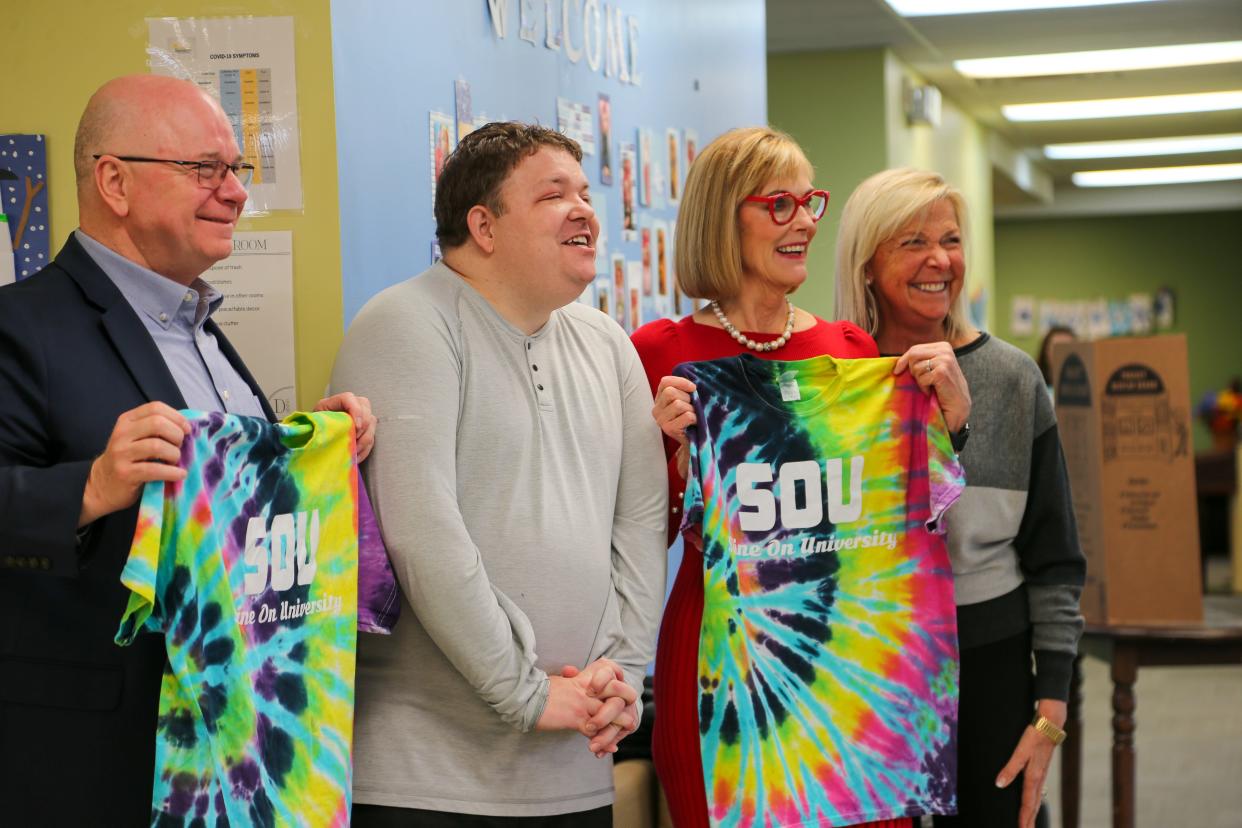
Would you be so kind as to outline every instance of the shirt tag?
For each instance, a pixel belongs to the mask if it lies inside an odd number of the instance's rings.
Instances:
[[[782,400],[787,402],[792,401],[799,401],[801,398],[800,390],[797,381],[797,371],[787,371],[778,378],[779,386]]]

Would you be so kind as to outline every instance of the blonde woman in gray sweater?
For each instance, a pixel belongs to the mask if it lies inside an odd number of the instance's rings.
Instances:
[[[896,168],[876,174],[859,185],[843,208],[837,246],[837,317],[858,324],[875,338],[882,354],[902,354],[918,343],[939,343],[909,365],[919,374],[964,374],[972,402],[970,440],[958,449],[968,486],[948,518],[948,541],[954,572],[961,657],[959,726],[958,817],[936,817],[935,826],[1033,826],[1053,750],[1062,741],[1070,676],[1082,624],[1078,607],[1085,571],[1054,414],[1039,369],[1025,353],[969,324],[964,293],[966,212],[963,196],[936,173]]]

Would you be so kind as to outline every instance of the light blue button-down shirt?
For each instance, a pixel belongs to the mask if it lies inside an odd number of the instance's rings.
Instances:
[[[199,277],[188,288],[127,259],[78,229],[74,235],[86,251],[115,285],[138,315],[155,342],[188,407],[203,411],[219,411],[248,416],[265,417],[260,401],[221,351],[215,337],[204,329],[204,323],[223,301],[223,295]]]

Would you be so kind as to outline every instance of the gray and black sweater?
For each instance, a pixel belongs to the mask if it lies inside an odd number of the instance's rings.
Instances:
[[[1086,566],[1077,535],[1066,468],[1050,397],[1035,362],[1015,347],[986,333],[955,352],[972,394],[971,435],[960,455],[968,484],[947,519],[947,538],[954,571],[960,645],[964,649],[991,643],[1031,629],[1036,671],[1035,698],[1067,700],[1072,665],[1084,621],[1078,609]]]

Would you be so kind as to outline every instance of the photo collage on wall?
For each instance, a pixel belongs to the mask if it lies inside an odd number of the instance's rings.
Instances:
[[[598,182],[593,184],[593,203],[601,225],[601,237],[597,244],[597,279],[578,300],[608,313],[628,332],[661,317],[678,318],[692,312],[698,305],[680,292],[675,273],[675,238],[676,212],[681,200],[686,173],[698,150],[699,138],[694,129],[640,127],[631,134],[621,135],[614,130],[614,102],[607,94],[598,95],[594,122],[586,105],[567,106],[564,99],[558,99],[558,113],[571,115],[571,119],[559,119],[558,128],[584,146],[584,155],[598,155],[597,163],[584,160],[586,170],[598,169]],[[618,230],[619,243],[611,246],[607,243]]]
[[[555,97],[556,129],[578,143],[583,150],[583,168],[591,182],[592,204],[600,224],[600,237],[595,241],[597,278],[578,300],[611,315],[627,332],[660,317],[679,318],[693,311],[698,304],[682,294],[677,283],[674,260],[676,211],[681,201],[687,170],[697,154],[700,139],[695,129],[666,126],[661,129],[643,126],[623,134],[615,130],[614,97],[599,91],[592,102]],[[459,77],[453,84],[454,112],[429,110],[429,170],[433,207],[436,182],[448,157],[460,139],[493,118],[474,113],[470,81]],[[433,240],[430,253],[431,263],[440,258],[440,248]]]
[[[1013,296],[1011,303],[1010,332],[1015,336],[1044,336],[1051,328],[1069,328],[1078,339],[1093,340],[1116,336],[1145,335],[1173,330],[1176,320],[1176,295],[1172,287],[1164,286],[1152,293],[1136,292],[1123,297],[1070,300],[1041,299],[1028,295]]]

